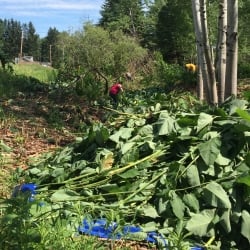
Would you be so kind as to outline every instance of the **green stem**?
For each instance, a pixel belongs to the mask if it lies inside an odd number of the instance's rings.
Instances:
[[[128,196],[127,198],[120,202],[120,206],[121,204],[122,206],[135,196],[135,195],[139,193],[151,184],[153,183],[168,171],[168,169],[166,169],[163,171],[152,179],[152,180],[145,185],[140,188],[135,192]]]
[[[141,159],[134,162],[130,163],[127,165],[121,168],[115,169],[116,170],[112,170],[107,174],[110,176],[115,175],[113,174],[118,174],[125,171],[126,170],[131,168],[143,162],[160,156],[164,154],[165,152],[165,150],[159,150],[154,153]]]

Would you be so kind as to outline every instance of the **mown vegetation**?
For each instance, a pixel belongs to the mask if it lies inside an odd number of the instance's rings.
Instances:
[[[0,246],[5,250],[25,249],[166,249],[185,250],[196,246],[202,249],[235,249],[246,250],[250,248],[250,164],[249,143],[250,139],[249,90],[250,68],[248,62],[249,48],[248,37],[243,34],[240,39],[238,78],[238,96],[231,96],[221,103],[207,103],[202,99],[197,98],[197,72],[185,71],[184,63],[195,62],[195,42],[189,43],[194,38],[191,10],[191,5],[184,1],[155,1],[151,4],[147,1],[143,1],[147,6],[145,14],[142,1],[121,1],[117,5],[111,0],[107,0],[103,6],[100,25],[84,24],[83,29],[74,33],[60,32],[50,29],[46,38],[41,41],[42,60],[50,61],[53,67],[45,67],[36,62],[12,64],[19,50],[11,42],[12,28],[18,28],[19,34],[22,28],[13,21],[0,21],[0,31],[3,35],[0,45],[0,58],[2,66],[0,73],[0,183],[1,205],[0,228]],[[106,219],[106,230],[112,228],[109,241],[79,233],[79,229],[87,220],[90,224],[97,219]],[[125,91],[120,97],[120,103],[117,109],[113,109],[107,91],[111,84],[121,80]],[[211,42],[215,41],[217,27],[214,22],[218,5],[216,1],[209,1],[209,16],[211,31]],[[240,24],[247,29],[248,3],[240,1]],[[25,39],[38,38],[31,24],[25,27]],[[141,228],[140,232],[133,234],[124,234],[124,227],[130,225]],[[34,53],[34,58],[41,56],[39,48],[34,45],[33,49],[24,46],[26,53]],[[148,233],[153,233],[157,236],[154,242],[146,240]],[[52,45],[53,49],[50,59],[48,53],[48,45]],[[28,183],[32,190],[21,191]],[[126,78],[126,72],[131,73],[131,79]],[[173,26],[170,21],[176,18]]]
[[[195,245],[204,246],[211,238],[210,249],[249,249],[249,243],[249,143],[249,91],[242,92],[242,99],[231,99],[218,108],[210,107],[199,102],[194,95],[186,90],[166,92],[159,88],[144,88],[125,92],[118,110],[112,110],[107,98],[88,107],[101,111],[100,119],[82,120],[82,127],[70,125],[75,135],[69,144],[29,160],[25,169],[19,167],[4,180],[10,194],[18,183],[35,183],[37,187],[35,199],[30,200],[30,193],[22,193],[13,199],[9,193],[1,204],[2,209],[0,238],[3,249],[49,249],[53,248],[68,249],[106,249],[112,246],[121,249],[131,249],[131,241],[143,242],[146,232],[157,231],[168,240],[169,249],[187,249]],[[77,235],[77,229],[82,223],[83,218],[93,219],[106,218],[108,222],[116,222],[118,226],[115,232],[120,232],[124,225],[140,225],[144,230],[120,245],[114,242],[99,241],[94,238]],[[54,103],[60,99],[54,99],[53,92],[57,88],[35,82],[30,83],[30,77],[10,76],[9,84],[15,79],[14,85],[17,95],[12,94],[7,98],[18,96],[17,90],[27,98],[28,93],[51,93]],[[6,141],[1,140],[1,152],[2,160],[12,149]],[[67,125],[59,122],[64,120],[59,111],[56,123],[49,123],[57,129],[61,129]],[[1,120],[2,128],[8,117],[2,106]],[[72,96],[74,91],[61,87],[64,96]],[[14,127],[15,117],[8,125]],[[2,161],[1,167],[5,170],[6,162]],[[148,249],[156,247],[147,244]],[[162,248],[160,240],[158,249]],[[30,86],[38,86],[31,90]]]

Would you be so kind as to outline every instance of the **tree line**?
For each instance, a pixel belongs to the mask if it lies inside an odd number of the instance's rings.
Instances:
[[[14,20],[0,20],[0,58],[2,63],[12,60],[21,54],[33,56],[36,61],[52,62],[53,67],[60,69],[64,76],[79,80],[77,82],[80,86],[88,79],[89,83],[98,80],[107,82],[112,78],[116,78],[128,71],[133,71],[131,73],[152,75],[152,64],[157,69],[166,72],[168,67],[164,63],[168,65],[176,65],[182,67],[187,63],[198,64],[197,49],[197,26],[195,27],[195,16],[193,2],[206,7],[206,17],[208,25],[209,53],[215,57],[212,63],[216,66],[218,43],[218,37],[220,33],[219,21],[222,16],[220,12],[226,2],[233,2],[237,0],[200,0],[196,1],[160,0],[149,1],[145,0],[131,0],[123,1],[105,0],[100,10],[101,16],[98,24],[84,23],[82,29],[73,33],[65,32],[60,32],[55,28],[49,28],[47,36],[41,39],[37,33],[32,23],[24,24]],[[238,44],[238,63],[241,76],[245,77],[249,73],[250,37],[250,28],[248,24],[250,5],[248,1],[239,0],[238,11],[239,30],[237,34]],[[212,94],[210,102],[217,102],[216,98]],[[164,75],[159,76],[165,80]],[[218,99],[223,102],[223,97]],[[153,63],[157,60],[157,66]]]

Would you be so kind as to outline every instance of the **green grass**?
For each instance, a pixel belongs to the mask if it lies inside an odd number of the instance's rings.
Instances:
[[[15,74],[20,75],[24,75],[28,77],[33,77],[37,79],[41,82],[48,83],[54,82],[56,79],[57,75],[57,71],[54,69],[50,67],[46,67],[39,64],[34,64],[28,63],[26,64],[17,64],[13,66],[13,67]]]

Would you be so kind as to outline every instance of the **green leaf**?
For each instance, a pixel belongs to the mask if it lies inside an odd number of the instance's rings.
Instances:
[[[230,104],[230,106],[229,115],[230,115],[234,114],[237,110],[242,109],[240,110],[245,110],[247,106],[248,102],[246,100],[234,99],[236,100],[232,100]]]
[[[149,205],[145,206],[143,208],[144,215],[152,218],[156,218],[159,217],[159,216],[156,210],[153,206]]]
[[[131,169],[127,171],[124,173],[118,175],[124,179],[132,178],[137,176],[141,174],[140,173],[137,169]]]
[[[246,176],[239,177],[236,181],[237,183],[241,183],[245,184],[250,187],[250,175],[246,175]]]
[[[250,215],[248,211],[244,210],[242,212],[242,220],[241,229],[241,233],[244,237],[248,239],[248,240],[250,244]]]
[[[202,129],[211,124],[212,124],[214,118],[212,118],[214,117],[210,115],[205,113],[200,113],[197,123],[197,132],[201,131]]]
[[[104,144],[108,139],[110,134],[109,135],[109,130],[106,128],[102,127],[99,131],[96,132],[96,136],[95,139],[97,143],[99,146],[103,146]]]
[[[184,195],[183,200],[187,206],[196,212],[196,213],[199,212],[200,209],[199,202],[195,195],[191,193],[189,194]]]
[[[204,197],[208,204],[214,207],[229,208],[231,208],[231,204],[229,198],[227,194],[220,184],[219,184],[215,182],[211,182],[205,186],[204,191]]]
[[[54,202],[62,201],[66,201],[79,200],[80,197],[79,194],[71,190],[60,189],[58,190],[52,194],[51,199]]]
[[[193,232],[192,233],[201,237],[206,235],[210,230],[211,225],[212,227],[212,222],[214,218],[216,209],[206,209],[208,210],[203,210],[201,213],[193,215],[190,220],[188,220],[186,227],[189,232]]]
[[[28,170],[30,174],[35,175],[37,175],[41,173],[41,170],[35,167],[33,168],[32,168]]]
[[[182,219],[184,217],[185,205],[180,197],[174,192],[173,191],[170,195],[170,201],[172,208],[173,212],[177,218]]]
[[[227,233],[231,232],[231,228],[230,217],[231,209],[226,209],[223,213],[220,219],[220,223],[224,229]]]
[[[249,122],[250,122],[250,115],[247,111],[239,109],[236,109],[236,113],[242,118]]]
[[[139,129],[138,134],[144,137],[147,136],[152,136],[153,134],[153,129],[152,125],[148,125],[150,124],[146,125]]]
[[[220,153],[219,152],[218,156],[215,161],[218,165],[223,166],[228,166],[230,164],[231,160],[230,159],[225,157]]]
[[[128,152],[132,147],[133,149],[133,146],[137,143],[133,142],[126,142],[128,143],[124,143],[121,148],[121,151],[123,155]]]
[[[189,184],[192,186],[200,185],[200,179],[198,170],[196,165],[191,165],[187,170],[187,176]]]
[[[156,123],[158,128],[158,134],[161,135],[167,135],[176,131],[176,128],[178,125],[175,119],[174,119],[165,111],[166,112],[161,112],[158,122]]]
[[[132,128],[121,128],[120,130],[116,132],[108,138],[111,140],[117,143],[119,143],[121,137],[123,139],[128,139],[130,138],[132,133],[134,129]]]
[[[218,156],[220,152],[221,141],[220,138],[216,137],[215,137],[206,142],[199,144],[198,147],[200,154],[205,163],[209,166],[209,165],[213,165]]]

